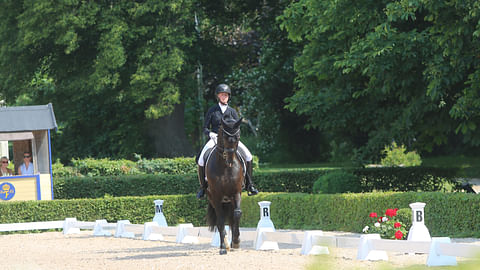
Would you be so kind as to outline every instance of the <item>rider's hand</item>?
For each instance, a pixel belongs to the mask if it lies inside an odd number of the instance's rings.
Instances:
[[[211,132],[210,131],[209,136],[210,138],[215,141],[217,140],[217,135],[218,137],[217,133]]]

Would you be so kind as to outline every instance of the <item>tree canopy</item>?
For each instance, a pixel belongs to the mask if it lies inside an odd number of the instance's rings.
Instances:
[[[0,97],[10,105],[53,103],[60,129],[53,137],[56,156],[66,160],[76,157],[132,157],[134,152],[148,157],[154,155],[149,137],[152,120],[170,116],[174,109],[184,108],[186,134],[195,148],[201,147],[200,121],[207,107],[215,103],[214,90],[218,83],[228,83],[234,92],[230,104],[245,118],[241,139],[263,160],[303,162],[352,157],[362,162],[379,161],[382,149],[393,142],[420,153],[472,149],[480,147],[479,47],[480,23],[480,4],[473,0],[432,1],[422,0],[356,0],[297,0],[240,1],[232,0],[146,0],[142,1],[26,0],[19,1],[5,0],[0,3]]]
[[[61,135],[56,143],[67,155],[92,156],[126,156],[145,149],[144,131],[142,126],[146,119],[156,118],[167,115],[173,111],[174,105],[179,103],[182,84],[181,74],[186,62],[185,50],[191,46],[193,38],[193,2],[180,0],[154,1],[82,1],[78,0],[64,1],[35,0],[15,1],[2,1],[0,12],[2,19],[0,23],[0,88],[7,101],[15,101],[20,104],[52,102],[59,122]]]
[[[287,7],[280,19],[290,39],[305,44],[300,56],[295,61],[296,80],[298,88],[294,95],[288,98],[288,109],[307,116],[309,120],[308,127],[317,128],[331,135],[332,140],[347,141],[355,148],[360,159],[371,159],[376,157],[382,147],[394,141],[426,151],[431,151],[436,146],[461,140],[467,145],[476,146],[480,145],[479,113],[480,59],[479,55],[480,15],[480,5],[478,1],[428,1],[424,0],[376,1],[328,1],[300,0]]]

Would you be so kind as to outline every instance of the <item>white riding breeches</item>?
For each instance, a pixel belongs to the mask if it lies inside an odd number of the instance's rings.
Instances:
[[[210,148],[213,148],[216,144],[216,142],[211,139],[205,144],[205,145],[202,150],[200,155],[198,159],[198,165],[203,167],[204,165],[205,167],[204,160],[204,155],[206,151]],[[248,162],[252,160],[253,158],[252,154],[242,142],[239,142],[238,147],[239,148],[238,151],[244,154],[245,161]]]

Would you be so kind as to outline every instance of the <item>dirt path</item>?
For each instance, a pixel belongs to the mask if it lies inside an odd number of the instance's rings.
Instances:
[[[90,231],[83,231],[79,234],[65,236],[60,232],[50,232],[31,234],[0,235],[0,252],[2,259],[1,269],[33,269],[37,270],[68,269],[194,269],[216,269],[242,270],[265,269],[286,270],[303,269],[315,262],[317,267],[311,269],[383,269],[387,265],[395,268],[414,265],[425,266],[427,255],[410,255],[389,253],[389,262],[373,262],[356,260],[356,249],[330,249],[332,254],[323,256],[300,256],[300,246],[278,244],[281,250],[273,251],[257,251],[252,248],[252,241],[243,241],[240,250],[233,251],[223,256],[218,255],[218,248],[210,246],[211,239],[200,238],[200,244],[176,244],[174,238],[166,237],[165,241],[145,241],[141,240],[109,237],[93,237]]]

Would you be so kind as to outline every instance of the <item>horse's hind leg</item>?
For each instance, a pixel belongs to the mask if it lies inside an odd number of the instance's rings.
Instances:
[[[239,226],[240,220],[242,213],[240,206],[241,202],[241,194],[239,193],[235,195],[234,208],[233,220],[232,231],[232,248],[239,248],[240,246],[240,241],[239,234],[240,236]]]

